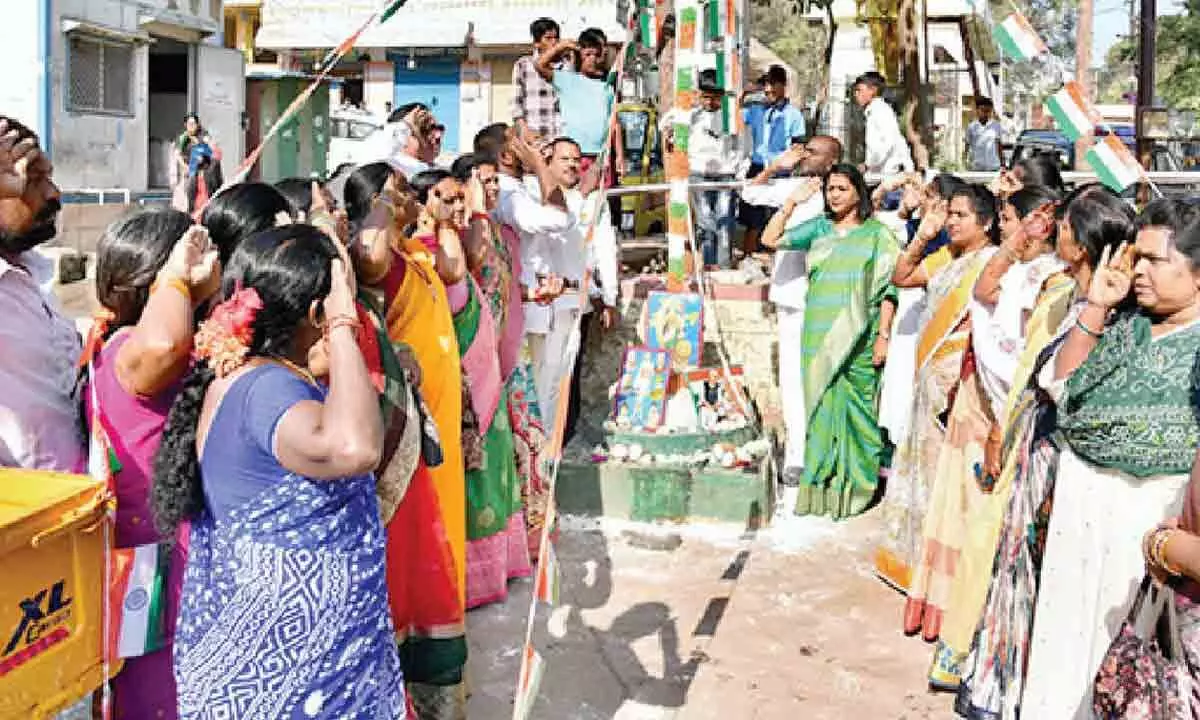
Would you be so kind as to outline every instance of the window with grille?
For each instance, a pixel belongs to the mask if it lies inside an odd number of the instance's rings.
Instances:
[[[133,45],[77,35],[71,37],[69,42],[67,107],[70,111],[133,115]]]

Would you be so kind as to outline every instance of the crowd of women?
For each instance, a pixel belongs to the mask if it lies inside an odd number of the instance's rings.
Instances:
[[[48,298],[22,280],[36,260],[30,249],[52,236],[59,195],[33,134],[16,122],[0,118],[0,211],[4,290],[32,295],[3,328],[17,332],[23,317],[52,319],[58,341],[43,345],[30,333],[21,346],[77,369],[81,390],[56,392],[85,398],[85,424],[112,447],[93,443],[91,467],[105,466],[117,495],[115,545],[166,547],[164,646],[127,659],[112,683],[117,718],[315,717],[338,718],[465,718],[465,610],[507,598],[509,580],[530,575],[543,531],[545,438],[524,339],[517,234],[494,219],[500,192],[496,156],[472,153],[441,169],[405,176],[383,162],[357,167],[346,180],[339,199],[315,182],[240,183],[214,193],[195,219],[174,208],[143,208],[112,224],[98,241],[96,291],[101,309],[83,346]],[[16,466],[80,472],[84,442],[55,451],[33,422],[53,409],[43,401],[41,411],[4,419],[3,447],[25,436],[34,442],[26,458],[14,445]],[[10,419],[22,434],[8,437]]]
[[[1200,478],[1187,487],[1197,450],[1197,362],[1200,345],[1200,204],[1160,198],[1139,209],[1098,184],[1065,191],[1056,167],[1035,157],[1004,173],[990,189],[943,174],[926,183],[903,177],[899,214],[908,233],[905,244],[876,219],[861,176],[850,166],[836,166],[824,179],[825,215],[785,231],[779,247],[808,249],[809,283],[804,332],[805,401],[809,419],[805,471],[796,512],[847,517],[878,505],[886,530],[876,558],[877,574],[906,593],[902,630],[935,644],[928,678],[932,688],[956,692],[956,711],[967,718],[1089,718],[1099,711],[1117,686],[1139,703],[1132,676],[1146,669],[1113,662],[1098,670],[1127,618],[1134,633],[1156,618],[1138,613],[1149,590],[1171,600],[1182,676],[1200,670],[1200,585]],[[1194,703],[1188,684],[1180,682],[1174,708]]]

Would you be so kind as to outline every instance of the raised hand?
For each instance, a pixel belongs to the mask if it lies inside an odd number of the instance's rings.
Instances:
[[[948,217],[948,208],[945,200],[937,200],[929,209],[929,211],[924,213],[918,228],[917,235],[926,241],[930,240],[938,234],[943,228]]]
[[[801,204],[806,202],[818,192],[821,190],[822,182],[820,178],[810,177],[799,183],[789,196],[787,201],[793,204]]]
[[[22,197],[28,185],[29,172],[32,165],[39,165],[46,162],[34,136],[18,141],[18,132],[14,129],[9,129],[8,121],[0,120],[0,199]]]
[[[1126,261],[1127,243],[1122,243],[1115,252],[1111,252],[1111,246],[1105,246],[1089,287],[1087,300],[1091,304],[1104,309],[1112,309],[1128,296],[1132,286],[1132,276]]]
[[[329,294],[324,301],[323,306],[327,322],[337,317],[357,317],[351,272],[344,261],[340,257],[331,260],[331,285]]]

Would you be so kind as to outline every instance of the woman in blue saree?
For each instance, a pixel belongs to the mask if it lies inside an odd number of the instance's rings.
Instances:
[[[175,666],[180,718],[405,718],[406,711],[401,672],[386,597],[384,542],[372,472],[382,452],[383,431],[377,395],[356,342],[358,322],[349,272],[330,239],[310,225],[292,225],[261,232],[238,245],[225,272],[221,302],[201,326],[195,342],[197,361],[171,411],[155,465],[154,503],[157,522],[168,529],[187,518],[192,522],[191,544],[175,641]],[[328,389],[313,377],[329,377]]]

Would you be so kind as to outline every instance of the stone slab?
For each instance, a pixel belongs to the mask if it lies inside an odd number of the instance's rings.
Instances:
[[[745,527],[759,527],[772,515],[774,463],[768,460],[752,471],[661,466],[640,466],[629,463],[594,463],[566,461],[560,466],[556,492],[560,513],[648,522],[666,521],[671,522],[730,523]]]

